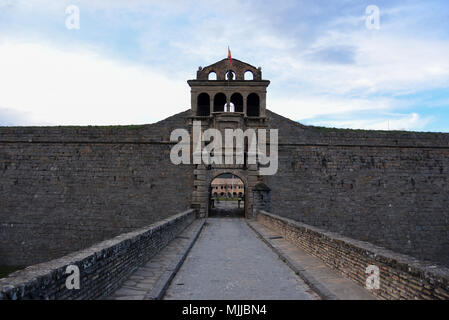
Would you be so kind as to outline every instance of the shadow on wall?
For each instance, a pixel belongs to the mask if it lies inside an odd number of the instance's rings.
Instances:
[[[0,264],[0,279],[3,278],[7,277],[10,274],[14,272],[25,268],[25,266],[1,266]]]

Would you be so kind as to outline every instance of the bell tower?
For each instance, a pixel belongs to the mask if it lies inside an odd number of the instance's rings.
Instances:
[[[270,80],[262,80],[262,69],[236,59],[232,59],[232,67],[230,67],[229,58],[224,59],[206,67],[199,67],[196,78],[187,81],[191,89],[191,108],[190,125],[191,129],[194,121],[201,121],[201,128],[203,132],[210,128],[218,129],[225,138],[225,129],[240,129],[244,131],[248,129],[266,128],[266,94]],[[213,179],[222,174],[231,174],[241,179],[244,184],[244,208],[246,218],[253,218],[253,190],[260,180],[258,164],[244,164],[195,164],[193,188],[191,204],[193,208],[197,208],[201,217],[208,216],[210,209],[213,205],[211,197],[211,184]],[[247,150],[245,145],[243,152],[247,159]]]
[[[205,119],[224,113],[236,113],[251,122],[254,120],[259,121],[265,119],[266,101],[266,90],[270,82],[267,80],[262,80],[262,73],[261,69],[236,59],[232,60],[232,68],[229,67],[229,61],[227,58],[203,68],[199,66],[196,79],[187,81],[191,89],[191,104],[192,116]]]

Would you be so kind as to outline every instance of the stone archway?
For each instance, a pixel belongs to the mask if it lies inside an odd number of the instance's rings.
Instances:
[[[209,200],[208,207],[208,217],[245,217],[245,184],[241,178],[231,173],[222,173],[212,178],[209,186],[208,199]],[[239,196],[239,191],[242,196]]]
[[[205,195],[207,204],[205,210],[205,217],[209,216],[209,211],[211,206],[210,199],[214,192],[211,188],[211,184],[214,179],[219,176],[226,173],[231,174],[235,176],[241,180],[243,184],[243,198],[241,204],[244,209],[243,217],[250,218],[252,217],[252,206],[251,208],[252,200],[252,189],[248,183],[248,170],[243,169],[229,168],[213,168],[206,170],[205,185],[207,188],[207,195]],[[219,195],[222,193],[220,189]],[[227,193],[224,191],[223,192],[225,195]]]

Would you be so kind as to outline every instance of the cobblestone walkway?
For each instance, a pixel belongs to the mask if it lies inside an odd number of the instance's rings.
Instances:
[[[279,259],[275,253],[264,244],[247,225],[244,219],[230,218],[209,218],[203,230],[178,273],[173,280],[163,299],[268,299],[272,300],[279,299],[301,300],[310,299],[319,299],[318,295],[309,288],[284,262]]]

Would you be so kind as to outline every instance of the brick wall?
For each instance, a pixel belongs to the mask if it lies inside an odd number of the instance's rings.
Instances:
[[[365,287],[368,274],[364,272],[369,265],[376,265],[380,271],[380,288],[371,290],[373,294],[384,299],[449,299],[449,269],[423,262],[409,256],[396,253],[368,243],[348,238],[286,218],[260,211],[257,219],[267,227],[280,233],[287,240],[293,243],[308,253],[322,260],[325,264]]]
[[[449,267],[449,134],[432,133],[321,129],[304,126],[269,112],[270,118],[270,128],[279,128],[279,169],[276,175],[264,177],[264,181],[270,189],[272,213],[356,239],[369,242],[398,252],[413,256],[421,260],[433,261]]]
[[[185,114],[181,114],[152,125],[129,127],[32,127],[0,128],[0,265],[14,265],[23,266],[44,262],[87,247],[92,244],[150,224],[189,208],[190,194],[193,182],[193,168],[186,165],[175,166],[170,161],[169,155],[172,144],[169,140],[170,129],[184,126]]]
[[[0,280],[0,299],[93,299],[109,295],[120,286],[121,282],[140,266],[144,264],[162,249],[172,239],[193,222],[196,214],[194,210],[188,210],[144,228],[128,233],[120,235],[110,240],[104,241],[84,250],[76,252],[58,259],[32,266],[12,274],[8,277]],[[68,276],[65,272],[68,265],[76,265],[80,271],[80,289],[67,289],[65,285]]]
[[[205,212],[206,200],[204,190],[208,189],[207,180],[196,180],[198,190],[194,190],[194,167],[184,165],[175,166],[170,163],[169,154],[172,144],[168,138],[173,128],[188,128],[189,110],[154,124],[134,127],[32,127],[0,128],[0,265],[27,265],[49,260],[88,246],[94,243],[149,224],[188,208],[192,203]],[[449,134],[408,132],[344,130],[308,127],[267,111],[267,126],[279,130],[279,169],[276,175],[263,177],[265,183],[270,189],[271,212],[298,221],[425,260],[449,266]],[[240,175],[249,179],[249,188],[258,181],[257,171],[239,170]],[[197,179],[204,179],[215,170],[196,170]],[[253,198],[248,190],[246,209],[250,211]]]

